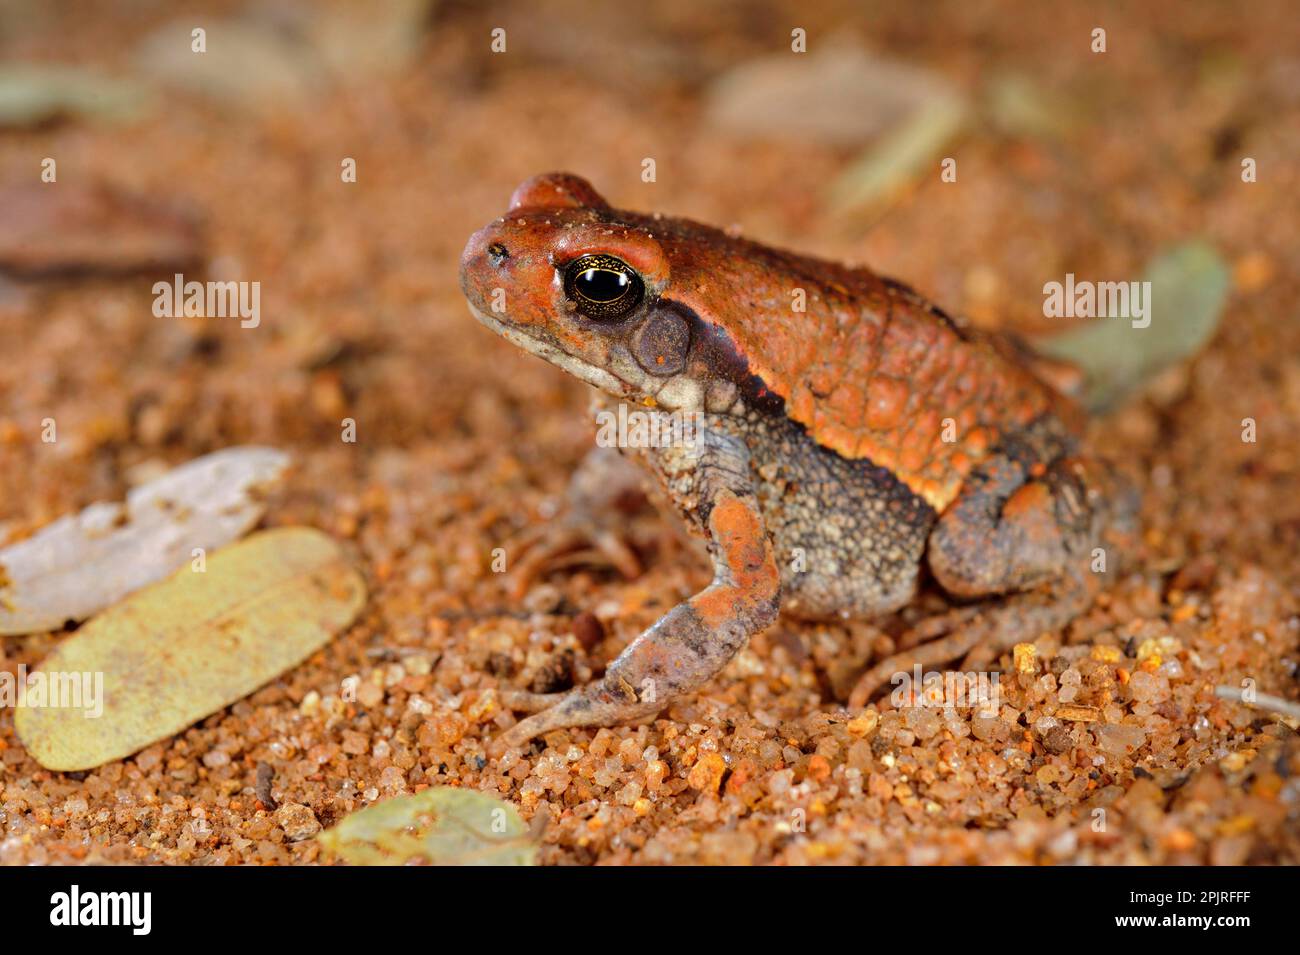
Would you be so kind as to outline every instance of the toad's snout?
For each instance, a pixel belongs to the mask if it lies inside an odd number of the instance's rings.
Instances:
[[[482,293],[484,281],[501,269],[510,259],[509,249],[501,240],[498,229],[492,224],[472,234],[467,242],[460,259],[460,282],[463,292],[477,302],[476,296]]]

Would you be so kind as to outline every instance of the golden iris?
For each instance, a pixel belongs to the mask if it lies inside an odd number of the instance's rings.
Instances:
[[[566,267],[564,282],[566,294],[584,315],[598,319],[614,319],[623,317],[636,307],[643,295],[644,287],[642,281],[635,271],[619,258],[605,254],[590,254],[579,257]]]

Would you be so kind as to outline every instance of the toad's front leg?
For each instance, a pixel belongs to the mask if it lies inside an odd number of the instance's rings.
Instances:
[[[777,619],[781,581],[771,544],[749,481],[747,455],[731,440],[710,435],[697,472],[700,522],[707,534],[715,575],[709,587],[677,606],[637,638],[607,669],[602,679],[564,695],[550,707],[521,721],[498,739],[494,750],[521,745],[535,736],[563,727],[613,725],[654,715],[675,698],[695,691],[719,672],[755,633],[762,631]]]

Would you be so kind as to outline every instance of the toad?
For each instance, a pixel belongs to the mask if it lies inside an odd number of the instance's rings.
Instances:
[[[1084,414],[1062,387],[1071,381],[1068,367],[1039,358],[1017,339],[976,329],[933,305],[906,285],[860,269],[775,249],[693,221],[616,210],[580,177],[556,172],[527,180],[513,193],[507,213],[470,237],[461,261],[460,283],[475,318],[508,341],[595,387],[604,403],[691,418],[683,438],[623,450],[643,464],[686,524],[708,542],[713,581],[642,633],[591,683],[559,694],[512,694],[510,704],[530,713],[497,742],[510,747],[557,728],[621,723],[652,717],[674,699],[699,689],[781,613],[806,620],[877,618],[910,604],[924,581],[933,581],[958,607],[901,635],[896,652],[864,673],[847,702],[859,708],[897,671],[961,659],[968,668],[988,667],[1002,649],[1065,625],[1085,609],[1134,544],[1137,497],[1127,482],[1082,444]]]

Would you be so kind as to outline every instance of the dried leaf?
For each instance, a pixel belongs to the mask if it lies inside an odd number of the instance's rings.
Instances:
[[[88,116],[108,120],[125,120],[137,117],[148,100],[146,91],[134,82],[112,78],[75,67],[12,65],[0,69],[0,128],[33,126],[53,120],[76,116]]]
[[[410,796],[389,799],[349,815],[338,824],[317,837],[326,848],[353,865],[397,865],[415,861],[438,865],[535,865],[537,846],[513,805],[478,791],[438,786]]]
[[[197,25],[188,18],[164,24],[145,37],[138,47],[136,61],[139,71],[168,90],[179,90],[253,107],[274,109],[307,96],[319,83],[319,75],[309,49],[296,38],[270,24],[241,19],[206,19],[205,53],[197,56],[192,49],[192,32]]]
[[[94,274],[121,275],[182,270],[200,261],[203,253],[202,238],[196,217],[157,200],[95,184],[33,182],[0,189],[0,270],[25,278]]]
[[[1230,284],[1230,271],[1215,250],[1204,242],[1192,242],[1171,249],[1158,256],[1148,267],[1143,279],[1150,282],[1150,325],[1136,329],[1128,319],[1100,318],[1074,331],[1036,342],[1036,347],[1045,354],[1074,363],[1083,370],[1088,381],[1087,405],[1096,411],[1108,408],[1173,364],[1193,356],[1210,338],[1216,330]]]
[[[290,459],[282,452],[266,447],[247,446],[227,449],[193,460],[130,492],[124,504],[96,502],[77,514],[58,519],[29,539],[0,550],[0,636],[59,629],[69,620],[80,621],[192,560],[194,548],[210,552],[242,536],[261,519],[265,490],[279,480]]]
[[[938,161],[942,150],[966,125],[970,112],[968,102],[957,96],[939,96],[927,102],[858,158],[831,186],[827,205],[838,215],[853,213],[885,203],[929,168],[936,177],[939,173]]]
[[[34,758],[46,768],[63,771],[85,770],[126,756],[174,734],[243,697],[302,662],[353,621],[365,602],[365,584],[332,538],[311,528],[285,528],[263,532],[214,554],[201,574],[187,567],[98,616],[51,652],[33,675],[52,685],[55,675],[102,674],[102,714],[93,717],[94,706],[17,706],[14,721],[17,734]]]
[[[183,90],[244,108],[274,110],[313,98],[334,83],[350,83],[361,77],[400,69],[420,52],[434,0],[376,0],[362,4],[346,1],[277,7],[272,13],[254,7],[242,16],[204,21],[206,50],[201,56],[192,52],[194,22],[189,17],[162,25],[142,40],[135,57],[140,71],[167,88]]]
[[[930,102],[951,100],[956,93],[941,75],[907,63],[871,55],[852,46],[837,42],[821,52],[795,56],[785,53],[751,60],[722,75],[708,92],[709,125],[742,135],[855,147],[893,128]]]
[[[434,0],[378,0],[359,6],[349,0],[314,4],[302,29],[321,60],[338,75],[352,77],[398,70],[417,56],[435,6]]]
[[[986,105],[989,119],[993,126],[1010,135],[1023,136],[1049,141],[1067,139],[1077,125],[1080,109],[1079,105],[1058,92],[1050,90],[1028,77],[1012,74],[998,76],[988,85]]]

